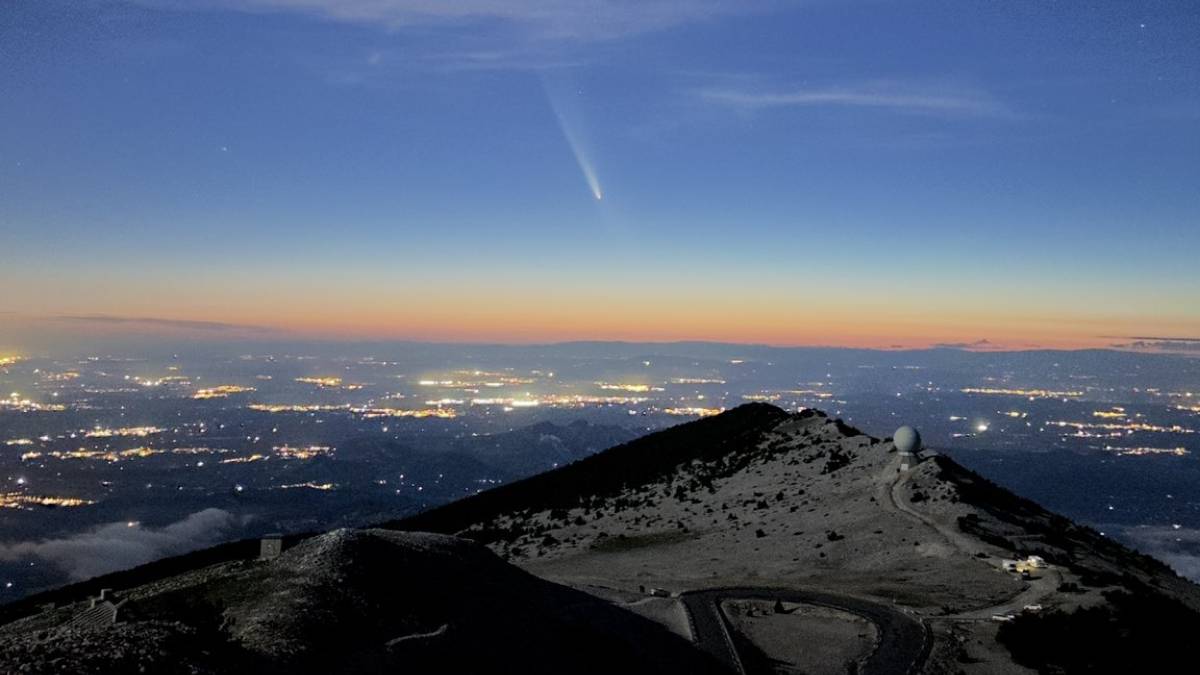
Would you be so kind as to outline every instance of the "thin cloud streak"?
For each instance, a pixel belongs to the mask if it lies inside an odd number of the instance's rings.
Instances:
[[[504,70],[537,72],[582,67],[592,63],[591,59],[574,56],[567,56],[552,48],[548,49],[544,45],[538,48],[530,48],[484,51],[458,51],[436,53],[422,57],[422,62],[447,71],[497,71]]]
[[[803,88],[784,90],[757,90],[733,88],[704,88],[695,92],[702,100],[736,109],[749,110],[795,107],[850,107],[883,109],[906,113],[982,117],[1012,118],[1017,116],[1009,107],[985,92],[969,90],[922,88],[918,86],[895,83],[883,83],[819,88]]]
[[[937,349],[977,350],[996,350],[1004,348],[994,343],[987,339],[980,339],[972,342],[940,342],[932,344],[931,347]]]
[[[218,331],[244,331],[265,332],[273,329],[261,326],[211,321],[174,319],[152,317],[136,317],[105,315],[58,315],[50,318],[56,321],[78,322],[83,323],[117,325],[135,324],[193,330]]]
[[[1107,339],[1118,339],[1144,341],[1169,342],[1185,342],[1200,343],[1200,337],[1175,337],[1153,336],[1119,336],[1107,335],[1101,337]]]
[[[633,2],[618,0],[229,0],[133,0],[141,5],[159,9],[178,10],[225,10],[257,13],[290,12],[347,22],[374,24],[390,29],[449,22],[494,21],[516,25],[531,31],[538,38],[577,40],[605,40],[661,30],[729,14],[748,11],[771,4],[758,0],[736,2],[728,0],[640,0]]]

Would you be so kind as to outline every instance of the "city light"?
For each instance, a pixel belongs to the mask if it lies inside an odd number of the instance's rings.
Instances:
[[[17,509],[28,509],[32,507],[75,507],[93,505],[95,501],[80,498],[31,495],[15,492],[0,493],[0,508]]]
[[[663,410],[664,414],[675,416],[688,416],[705,417],[719,414],[724,411],[724,408],[683,407],[667,408]]]
[[[299,377],[294,380],[299,383],[313,384],[323,388],[341,387],[342,383],[342,379],[338,377]]]
[[[202,400],[220,398],[226,398],[231,395],[240,393],[255,392],[256,388],[233,385],[221,385],[216,387],[200,389],[195,392],[192,397],[193,399]]]
[[[971,394],[1005,396],[1017,396],[1031,399],[1062,398],[1077,398],[1083,396],[1085,392],[1073,390],[1061,391],[1038,389],[981,388],[980,388],[971,387],[959,389],[961,393]]]

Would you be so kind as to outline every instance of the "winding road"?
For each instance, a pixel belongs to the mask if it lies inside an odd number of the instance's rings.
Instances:
[[[736,649],[728,623],[720,607],[721,601],[731,599],[749,599],[809,604],[845,611],[862,617],[874,624],[879,631],[879,644],[863,663],[861,672],[867,675],[908,675],[919,671],[929,651],[930,639],[927,629],[920,620],[893,607],[853,597],[822,592],[787,589],[733,587],[710,589],[682,593],[680,598],[688,613],[694,639],[699,646],[738,673],[749,675]]]
[[[1003,559],[992,556],[980,558],[975,555],[981,547],[978,541],[951,527],[915,509],[902,494],[902,488],[907,482],[910,472],[898,472],[896,479],[885,489],[886,497],[893,508],[920,522],[940,535],[948,544],[967,556],[997,569],[1003,569]],[[1041,569],[1038,575],[1029,580],[1025,589],[1003,603],[956,614],[928,618],[940,620],[990,620],[992,616],[1018,612],[1028,605],[1038,604],[1054,593],[1063,580],[1060,570],[1051,567]]]
[[[891,606],[859,598],[817,591],[770,588],[740,587],[707,589],[682,593],[680,599],[686,609],[695,643],[740,675],[755,675],[748,672],[734,642],[730,626],[720,606],[723,600],[750,599],[817,605],[852,613],[872,622],[879,630],[879,642],[874,651],[862,663],[861,672],[867,675],[909,675],[920,671],[931,648],[931,636],[925,621],[971,621],[990,620],[993,615],[1013,613],[1054,593],[1062,579],[1060,571],[1051,567],[1043,570],[1019,593],[1000,604],[951,615],[920,617]],[[896,478],[881,485],[882,502],[938,533],[950,546],[985,565],[1002,569],[1002,560],[996,557],[976,558],[980,543],[912,507],[901,491],[909,476],[909,472],[897,472]]]

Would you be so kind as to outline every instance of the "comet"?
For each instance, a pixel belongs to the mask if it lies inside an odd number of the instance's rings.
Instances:
[[[574,134],[564,118],[561,115],[557,115],[562,132],[573,154],[587,184],[594,198],[598,201],[603,200],[603,192],[597,176],[594,167],[583,149],[578,137]]]
[[[603,190],[593,164],[588,156],[585,144],[576,126],[571,120],[578,119],[578,115],[568,114],[569,106],[565,102],[564,97],[555,94],[543,79],[544,86],[550,106],[558,122],[561,131],[573,155],[587,185],[594,199],[600,202],[603,198]]]

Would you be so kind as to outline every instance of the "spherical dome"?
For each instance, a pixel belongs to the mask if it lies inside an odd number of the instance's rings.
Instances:
[[[897,450],[902,453],[914,453],[921,449],[921,438],[917,430],[909,426],[901,426],[893,435],[893,443]]]

